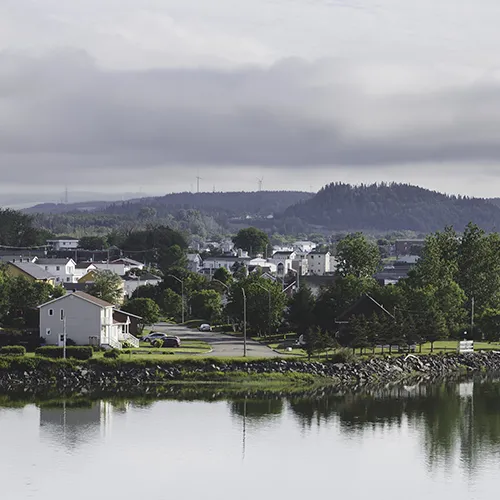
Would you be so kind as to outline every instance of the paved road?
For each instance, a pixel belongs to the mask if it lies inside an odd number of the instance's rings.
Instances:
[[[191,329],[181,326],[164,323],[159,323],[153,326],[152,330],[166,333],[170,335],[176,335],[182,339],[191,340],[201,340],[206,342],[214,349],[208,356],[223,356],[227,357],[234,356],[243,356],[243,338],[235,337],[218,332],[201,332],[195,329]],[[247,338],[247,356],[254,357],[275,357],[280,355],[266,346],[251,340]]]

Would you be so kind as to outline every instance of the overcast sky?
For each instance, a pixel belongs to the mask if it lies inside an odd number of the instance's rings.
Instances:
[[[262,176],[264,189],[316,190],[328,182],[406,181],[447,192],[484,196],[500,196],[500,64],[498,60],[500,7],[496,0],[174,0],[0,0],[0,192],[54,193],[65,189],[113,192],[140,191],[155,194],[196,189],[196,176],[201,177],[200,190],[255,190]]]

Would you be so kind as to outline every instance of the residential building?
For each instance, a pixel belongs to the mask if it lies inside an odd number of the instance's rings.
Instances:
[[[276,265],[276,272],[277,276],[281,277],[285,276],[288,272],[293,270],[293,262],[296,257],[296,253],[293,251],[281,251],[273,253],[272,258],[268,261]]]
[[[229,256],[222,256],[208,257],[204,259],[202,273],[211,275],[218,269],[222,267],[226,269],[231,273],[233,267],[237,262],[243,264],[248,267],[250,261],[250,257],[241,257],[233,255]]]
[[[6,266],[6,271],[8,275],[14,277],[21,276],[34,281],[41,282],[45,282],[54,285],[55,283],[55,277],[48,272],[41,268],[36,264],[29,262],[8,262]]]
[[[139,275],[135,275],[129,274],[122,277],[124,284],[124,295],[127,297],[131,297],[135,290],[141,286],[150,285],[156,286],[163,280],[158,276],[152,274],[148,272]]]
[[[70,258],[64,258],[60,259],[52,258],[47,259],[37,259],[34,263],[44,270],[55,277],[56,284],[67,283],[73,283],[79,281],[75,275],[75,270],[76,264],[74,260]]]
[[[421,249],[425,244],[425,239],[408,239],[406,240],[397,240],[395,243],[395,251],[396,255],[409,255],[414,254],[417,249]]]
[[[40,314],[40,335],[47,345],[63,346],[65,337],[78,345],[93,345],[105,347],[121,348],[121,341],[127,341],[138,347],[138,339],[130,334],[129,330],[132,319],[124,320],[123,316],[124,312],[120,311],[121,315],[114,317],[115,308],[112,304],[92,296],[84,292],[77,291],[69,293],[39,306]]]
[[[75,238],[67,237],[62,238],[47,240],[47,244],[51,250],[55,251],[66,250],[73,250],[78,248],[79,243],[79,239]]]
[[[37,258],[36,256],[26,255],[0,255],[0,262],[10,262],[17,263],[15,262],[33,263],[35,262]]]
[[[75,265],[74,275],[75,279],[75,283],[76,282],[91,271],[97,269],[97,267],[91,262],[80,262]]]
[[[311,241],[295,241],[293,244],[293,250],[297,252],[303,252],[307,254],[314,250],[317,246],[317,244]]]
[[[100,270],[108,270],[114,272],[120,276],[124,276],[125,274],[133,269],[138,269],[143,270],[145,266],[143,263],[131,259],[125,258],[121,258],[110,262],[93,262],[95,267]]]
[[[199,272],[200,272],[203,267],[203,261],[201,257],[198,253],[188,253],[187,256],[187,266],[189,270],[189,271],[198,273]]]
[[[330,273],[330,259],[331,255],[329,251],[315,251],[310,252],[307,256],[308,264],[308,268],[309,274],[318,275],[324,275]]]

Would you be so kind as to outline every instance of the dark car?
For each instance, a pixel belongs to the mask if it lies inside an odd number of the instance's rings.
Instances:
[[[163,347],[180,347],[181,343],[180,338],[176,336],[169,336],[165,334],[164,333],[161,337],[157,336],[156,337],[151,339],[150,341],[153,346],[156,340],[161,340],[163,343]]]

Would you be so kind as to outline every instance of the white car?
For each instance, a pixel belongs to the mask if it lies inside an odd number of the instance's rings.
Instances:
[[[199,331],[208,332],[212,331],[212,327],[208,324],[201,324],[199,328]]]

